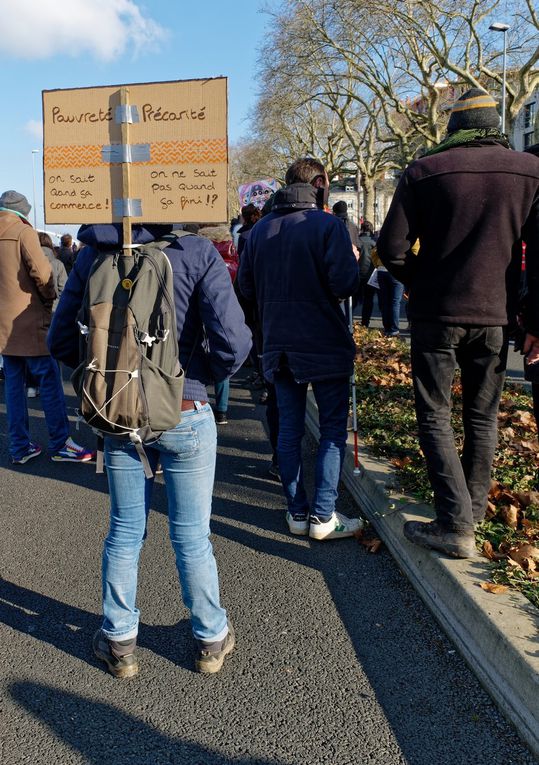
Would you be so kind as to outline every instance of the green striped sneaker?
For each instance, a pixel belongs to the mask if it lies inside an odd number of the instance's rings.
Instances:
[[[318,516],[311,514],[310,519],[309,536],[313,539],[321,541],[331,539],[339,539],[353,536],[363,528],[364,524],[362,520],[358,518],[349,518],[335,511],[332,516],[326,521],[321,520]]]

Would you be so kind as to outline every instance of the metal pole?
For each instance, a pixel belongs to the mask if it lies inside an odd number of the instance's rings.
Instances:
[[[34,214],[33,212],[34,224],[34,229],[37,229],[37,220],[36,197],[36,189],[35,166],[35,154],[39,152],[38,148],[37,149],[32,150],[32,162],[33,184],[33,206]]]
[[[503,52],[502,75],[502,97],[501,108],[502,112],[501,119],[501,130],[502,134],[505,134],[506,115],[506,55],[507,51],[506,44],[506,40],[507,30],[503,29]]]

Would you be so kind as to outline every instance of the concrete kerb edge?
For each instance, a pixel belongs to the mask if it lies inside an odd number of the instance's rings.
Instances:
[[[395,470],[383,459],[376,459],[361,449],[360,456],[360,474],[354,473],[353,434],[349,439],[342,477],[343,482],[358,504],[361,512],[372,524],[401,569],[491,696],[512,722],[535,755],[539,757],[539,612],[519,592],[494,596],[477,586],[487,579],[488,564],[481,557],[471,560],[449,559],[409,543],[403,536],[402,527],[406,520],[433,517],[432,508],[392,491]],[[307,405],[306,426],[315,437],[319,436],[317,408],[310,390]]]

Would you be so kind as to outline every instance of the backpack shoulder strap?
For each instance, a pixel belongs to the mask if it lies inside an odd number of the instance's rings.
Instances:
[[[187,231],[181,230],[173,230],[170,234],[163,236],[160,240],[149,243],[150,246],[154,246],[162,250],[164,249],[178,239],[187,236],[197,236],[197,235]]]

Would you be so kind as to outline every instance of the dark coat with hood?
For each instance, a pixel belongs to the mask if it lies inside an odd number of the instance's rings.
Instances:
[[[347,376],[352,372],[355,346],[339,301],[352,295],[359,288],[358,268],[347,229],[338,218],[319,209],[317,202],[317,190],[309,184],[294,184],[276,192],[272,212],[257,222],[251,231],[241,258],[238,279],[240,290],[247,299],[255,301],[258,309],[263,339],[262,366],[266,377],[272,383],[274,373],[285,360],[298,383]]]
[[[239,368],[247,356],[251,346],[251,333],[245,324],[243,314],[236,298],[225,263],[210,241],[195,235],[188,235],[177,239],[164,250],[171,262],[174,280],[174,295],[179,344],[179,359],[186,373],[183,399],[207,401],[206,384],[226,379]],[[78,232],[78,239],[87,246],[80,250],[56,310],[48,339],[51,355],[72,367],[79,363],[79,334],[76,320],[91,267],[99,251],[117,251],[121,246],[121,226],[108,224],[83,226]],[[170,232],[171,226],[133,225],[132,240],[134,244],[145,244],[157,240]]]
[[[521,265],[521,238],[527,240],[539,226],[539,160],[507,148],[495,140],[486,139],[446,150],[412,162],[402,176],[377,242],[377,252],[387,269],[410,289],[409,319],[458,325],[506,326],[516,313]],[[414,255],[411,249],[418,238],[420,242],[419,254]]]

